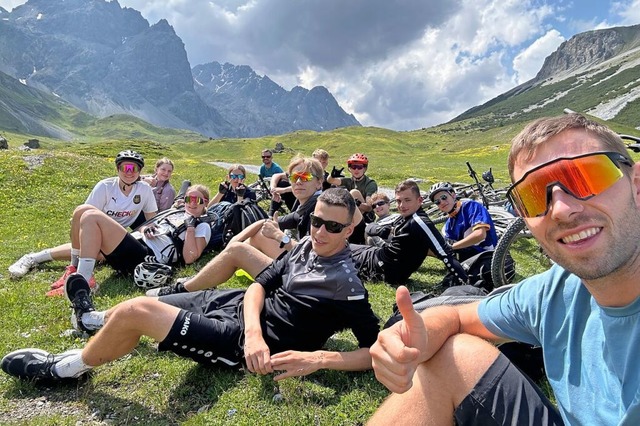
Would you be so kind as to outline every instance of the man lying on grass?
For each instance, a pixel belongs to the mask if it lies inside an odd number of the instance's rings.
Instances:
[[[117,359],[133,351],[142,336],[149,336],[160,342],[159,350],[169,350],[204,364],[222,364],[233,367],[243,364],[252,372],[264,375],[279,370],[276,380],[294,376],[303,376],[321,369],[358,371],[372,368],[368,347],[376,340],[380,325],[368,301],[367,292],[357,276],[346,240],[353,230],[354,200],[345,189],[326,190],[319,198],[314,213],[315,220],[310,237],[306,237],[292,250],[256,275],[255,282],[246,290],[212,290],[163,296],[158,298],[140,297],[123,302],[105,312],[95,312],[90,295],[90,289],[85,279],[79,274],[72,274],[65,283],[65,291],[73,306],[78,327],[86,331],[99,330],[83,349],[76,349],[54,355],[39,349],[20,349],[2,358],[2,368],[7,374],[23,379],[52,379],[77,378],[95,367]],[[359,349],[349,352],[333,352],[320,350],[330,336],[344,329],[351,329],[359,342]]]

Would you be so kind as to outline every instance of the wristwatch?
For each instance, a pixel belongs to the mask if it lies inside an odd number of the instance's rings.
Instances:
[[[284,235],[280,243],[279,248],[285,248],[283,247],[289,243],[290,243],[291,239],[289,235],[285,234]]]

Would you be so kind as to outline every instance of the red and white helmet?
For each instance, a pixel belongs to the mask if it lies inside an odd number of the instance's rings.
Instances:
[[[361,153],[354,153],[347,161],[347,165],[349,166],[354,164],[358,164],[366,166],[368,166],[368,160],[367,156]]]

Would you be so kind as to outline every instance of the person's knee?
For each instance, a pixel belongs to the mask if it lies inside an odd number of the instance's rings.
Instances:
[[[98,210],[94,206],[87,204],[81,204],[75,208],[73,213],[72,216],[72,221],[79,221],[82,216],[87,212],[93,210]]]
[[[442,390],[448,389],[454,397],[454,400],[458,403],[467,395],[493,363],[499,354],[498,349],[492,344],[478,337],[466,334],[458,334],[449,338],[440,349],[423,367],[427,368],[432,380],[438,380],[442,385]]]
[[[149,298],[144,296],[140,296],[120,303],[105,317],[105,324],[109,324],[111,327],[120,326],[134,326],[143,322],[153,316],[154,311],[153,306],[156,303],[160,303],[154,298]]]
[[[92,224],[99,223],[103,220],[109,218],[101,211],[94,208],[92,209],[88,209],[83,212],[80,217],[80,226],[88,224]]]
[[[364,199],[360,191],[356,189],[352,189],[351,191],[350,189],[350,193],[354,199],[364,202]]]

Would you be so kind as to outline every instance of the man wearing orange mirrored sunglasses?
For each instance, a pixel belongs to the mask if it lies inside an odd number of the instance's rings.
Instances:
[[[513,183],[508,196],[537,240],[555,263],[547,272],[526,279],[508,291],[469,305],[428,309],[419,314],[414,311],[406,288],[399,289],[396,298],[405,320],[382,332],[371,350],[377,377],[394,393],[373,417],[371,424],[414,423],[447,424],[599,424],[640,424],[640,402],[637,397],[640,380],[640,364],[636,361],[640,327],[640,283],[637,278],[640,266],[640,166],[633,161],[620,137],[606,127],[577,114],[540,119],[527,126],[513,141],[509,157],[509,170]],[[546,371],[556,402],[551,403],[546,396],[487,341],[498,342],[514,340],[542,347]]]

